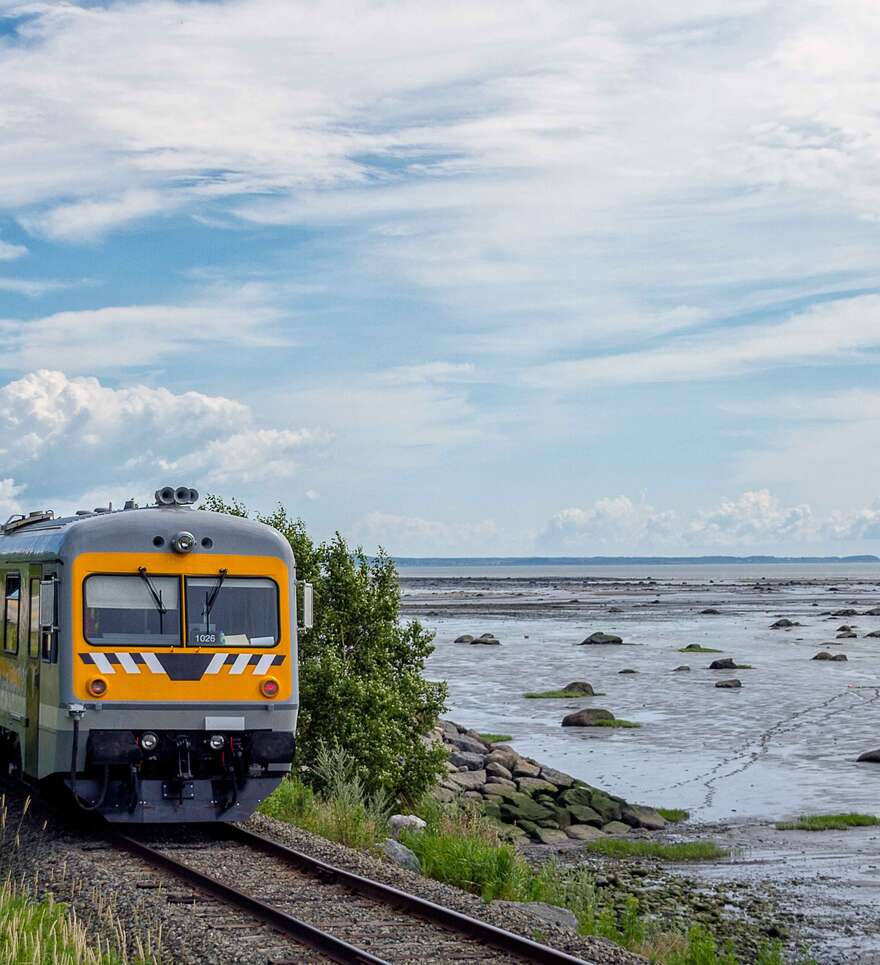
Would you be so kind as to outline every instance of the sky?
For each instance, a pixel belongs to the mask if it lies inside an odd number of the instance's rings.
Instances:
[[[880,554],[880,69],[880,6],[873,0],[579,1],[241,0],[237,2],[0,2],[0,515],[48,507],[60,512],[149,497],[160,484],[189,485],[269,511],[279,500],[321,540],[338,530],[357,543],[403,555]]]

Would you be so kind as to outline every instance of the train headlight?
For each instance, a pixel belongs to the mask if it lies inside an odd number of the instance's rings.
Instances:
[[[221,750],[225,744],[225,737],[222,735],[215,735],[210,735],[209,742],[210,748],[214,750]]]
[[[260,690],[264,697],[273,698],[277,696],[279,692],[279,682],[274,678],[269,677],[263,680],[260,685]]]
[[[152,732],[146,732],[141,735],[140,742],[142,749],[148,752],[155,750],[159,742],[158,736]]]
[[[88,681],[87,685],[87,689],[90,695],[96,697],[103,697],[106,693],[108,689],[108,684],[103,678],[97,677]]]
[[[195,544],[195,537],[187,531],[183,531],[176,534],[171,541],[171,547],[175,552],[183,554],[191,552]]]

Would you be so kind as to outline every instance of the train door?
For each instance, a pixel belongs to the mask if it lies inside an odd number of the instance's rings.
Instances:
[[[28,601],[26,605],[27,613],[27,637],[21,644],[23,650],[26,646],[26,727],[23,768],[24,773],[36,777],[38,773],[38,762],[40,719],[40,688],[41,666],[40,627],[40,578],[32,576],[27,582]]]

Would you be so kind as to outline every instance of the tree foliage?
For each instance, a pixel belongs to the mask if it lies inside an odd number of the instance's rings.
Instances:
[[[315,628],[299,633],[300,709],[297,727],[297,764],[306,766],[317,784],[321,782],[314,767],[323,746],[346,748],[358,761],[359,777],[370,791],[384,790],[398,798],[416,799],[434,782],[445,758],[443,750],[428,746],[423,739],[443,709],[447,685],[426,681],[422,675],[426,659],[433,650],[433,635],[417,621],[401,624],[399,587],[395,563],[382,549],[371,559],[359,548],[353,552],[341,534],[316,546],[309,537],[302,520],[292,518],[281,504],[269,515],[256,514],[256,519],[276,529],[290,542],[296,562],[297,578],[313,583],[315,596]],[[205,499],[202,508],[247,517],[249,509],[235,499],[228,503],[214,494]]]

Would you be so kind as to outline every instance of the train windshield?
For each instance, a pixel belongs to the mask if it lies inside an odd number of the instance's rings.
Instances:
[[[92,575],[86,580],[84,605],[85,617],[85,639],[93,645],[164,646],[178,645],[180,641],[180,617],[179,582],[176,577],[152,577],[148,580],[139,575]]]
[[[187,643],[194,646],[253,647],[270,647],[276,645],[279,639],[278,588],[273,580],[261,578],[228,577],[223,573],[215,577],[186,578]]]

